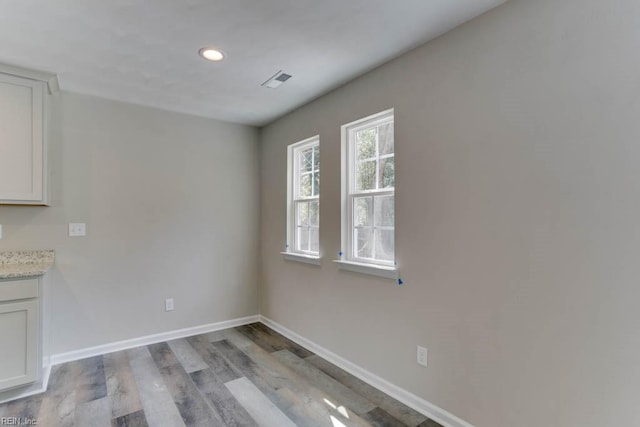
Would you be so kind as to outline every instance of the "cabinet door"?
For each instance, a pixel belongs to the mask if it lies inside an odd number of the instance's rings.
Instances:
[[[38,316],[39,310],[38,301],[33,301],[0,304],[0,390],[27,384],[37,380],[39,375],[38,364]]]
[[[46,202],[44,184],[44,157],[45,153],[44,110],[45,83],[38,81],[0,73],[0,203],[42,204]]]

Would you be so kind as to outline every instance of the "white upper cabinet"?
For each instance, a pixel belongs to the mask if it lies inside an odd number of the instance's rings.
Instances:
[[[32,75],[41,76],[38,72],[29,73],[25,76],[19,76],[14,73],[3,73],[4,67],[0,65],[0,204],[21,204],[44,205],[48,204],[46,148],[47,150],[47,110],[49,89],[45,74],[41,79],[31,78]]]

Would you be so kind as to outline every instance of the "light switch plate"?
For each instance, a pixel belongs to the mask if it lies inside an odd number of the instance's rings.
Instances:
[[[84,223],[69,223],[69,237],[79,237],[86,236],[86,224]]]
[[[0,223],[0,238],[1,240],[3,236],[2,231],[2,226]]]
[[[418,346],[417,347],[417,363],[422,366],[427,367],[428,363],[428,351],[426,347]]]

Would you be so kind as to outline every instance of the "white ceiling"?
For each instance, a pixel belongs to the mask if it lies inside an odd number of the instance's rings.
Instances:
[[[246,124],[263,125],[357,76],[504,2],[503,0],[138,0],[1,0],[0,5],[0,62],[58,73],[61,89],[197,115]],[[209,63],[198,56],[199,48],[210,45],[217,46],[228,55],[222,63]],[[260,84],[281,69],[294,77],[277,89],[262,88]]]

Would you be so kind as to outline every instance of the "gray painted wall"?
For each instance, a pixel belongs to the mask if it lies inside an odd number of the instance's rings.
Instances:
[[[57,258],[55,266],[46,277],[50,315],[50,347],[53,354],[130,338],[257,314],[257,249],[259,196],[258,187],[258,132],[252,128],[63,92],[54,99],[50,153],[52,172],[52,207],[0,206],[0,220],[5,236],[0,242],[0,250],[21,249],[55,249]],[[88,236],[84,238],[67,238],[68,222],[87,222]],[[175,311],[165,313],[164,298],[175,298]]]
[[[340,355],[480,427],[640,425],[637,401],[640,378],[639,289],[640,207],[640,91],[640,3],[634,0],[535,0],[514,0],[288,115],[262,130],[261,177],[262,268],[261,313]],[[339,271],[332,261],[340,248],[340,125],[393,106],[396,114],[397,255],[405,285],[400,287],[390,281]],[[324,253],[321,267],[285,261],[279,253],[285,244],[286,146],[316,134],[321,134],[321,245]],[[415,363],[417,343],[429,347],[430,366],[426,370]]]

